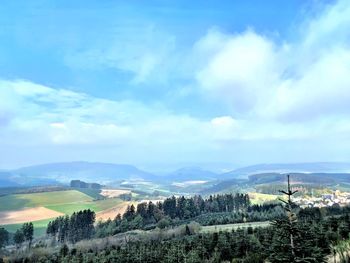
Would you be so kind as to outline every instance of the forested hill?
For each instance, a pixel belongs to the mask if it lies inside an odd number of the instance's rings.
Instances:
[[[254,174],[269,173],[350,173],[350,163],[344,162],[311,162],[309,163],[277,163],[263,164],[259,164],[238,168],[229,172],[220,175],[220,178],[225,179],[238,178],[246,178],[250,175]]]
[[[292,179],[292,183],[317,184],[328,184],[346,182],[350,182],[350,173],[289,173]],[[278,173],[263,173],[261,174],[255,174],[249,176],[249,183],[255,184],[276,183],[285,183],[286,174]]]
[[[95,213],[90,210],[79,211],[70,216],[60,217],[48,223],[46,240],[33,241],[33,229],[31,224],[25,224],[15,234],[13,238],[17,248],[2,255],[0,249],[0,261],[11,262],[124,262],[130,263],[143,262],[155,263],[160,262],[168,263],[183,262],[199,263],[207,262],[263,263],[302,262],[316,263],[325,262],[334,253],[340,254],[343,248],[348,249],[347,244],[350,233],[350,207],[331,207],[302,209],[293,206],[291,218],[286,216],[291,203],[286,207],[270,204],[249,206],[248,196],[243,194],[210,196],[207,200],[199,196],[191,198],[179,197],[171,197],[163,204],[144,203],[136,208],[131,205],[124,214],[118,216],[113,220],[95,223]],[[263,219],[267,215],[272,216],[273,223],[262,227],[249,226],[242,228],[231,228],[224,231],[202,231],[202,225],[211,224],[211,217],[218,219],[225,218],[218,224],[224,224],[228,218],[241,221]],[[5,245],[9,236],[5,229],[0,227],[0,247]],[[198,220],[196,213],[202,214],[206,221]],[[344,253],[344,262],[349,262],[349,256]],[[293,247],[289,245],[291,234],[293,238]],[[191,218],[192,222],[180,219]],[[154,225],[152,229],[148,228],[149,224]],[[120,233],[129,230],[136,230],[131,232]],[[26,225],[31,227],[28,232]]]
[[[221,180],[213,185],[202,190],[200,194],[205,194],[222,193],[230,191],[233,189],[238,190],[240,186],[251,187],[255,188],[260,185],[280,185],[286,183],[286,173],[262,173],[249,175],[247,179],[231,179]],[[291,175],[293,185],[294,184],[304,184],[305,186],[309,185],[330,186],[336,184],[346,183],[350,183],[350,173],[287,173]]]

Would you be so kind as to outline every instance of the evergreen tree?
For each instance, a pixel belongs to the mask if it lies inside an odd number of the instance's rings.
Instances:
[[[15,243],[17,248],[19,248],[24,241],[25,241],[25,237],[23,233],[22,229],[17,229],[17,230],[14,235],[13,239]]]
[[[8,243],[9,239],[9,234],[7,230],[2,227],[0,227],[0,249],[2,248]]]
[[[291,198],[298,191],[292,191],[290,184],[290,176],[287,174],[287,191],[279,191],[287,196],[287,200],[279,199],[286,205],[284,206],[285,212],[285,217],[273,221],[274,234],[270,252],[271,252],[269,258],[272,263],[293,262],[307,262],[312,263],[325,262],[325,256],[317,245],[316,235],[310,231],[311,225],[305,222],[298,222],[297,217],[293,210],[293,204]]]
[[[24,223],[22,227],[22,232],[24,236],[25,241],[28,241],[28,245],[30,249],[32,243],[34,232],[34,230],[33,223],[31,222],[27,223]]]

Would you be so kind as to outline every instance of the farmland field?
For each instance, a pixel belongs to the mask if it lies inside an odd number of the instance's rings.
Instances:
[[[267,194],[252,192],[248,194],[252,203],[253,204],[261,204],[265,202],[276,201],[280,196],[277,195]]]
[[[0,197],[0,224],[6,225],[6,228],[12,232],[19,227],[24,222],[33,221],[35,229],[36,235],[43,233],[43,229],[51,219],[63,214],[71,214],[74,212],[86,209],[91,209],[97,213],[106,211],[112,218],[115,216],[112,211],[119,211],[121,206],[123,206],[123,201],[118,198],[111,198],[100,200],[96,200],[98,193],[97,191],[87,191],[86,193],[76,190],[66,190],[64,191],[58,191],[38,193],[22,194],[13,194]]]
[[[4,196],[0,197],[0,211],[9,211],[39,206],[55,205],[62,204],[72,203],[89,202],[93,201],[93,198],[85,194],[75,190],[69,190],[65,191],[59,191],[38,193],[26,194],[17,194]]]
[[[46,232],[47,225],[51,219],[47,219],[43,220],[35,221],[33,222],[34,230],[34,236],[37,237],[44,235]],[[9,225],[5,225],[1,226],[3,227],[8,231],[14,233],[17,229],[21,228],[22,224],[10,224]]]

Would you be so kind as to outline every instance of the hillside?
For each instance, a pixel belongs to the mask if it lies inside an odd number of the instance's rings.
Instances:
[[[65,163],[55,163],[31,166],[22,168],[16,170],[8,171],[2,176],[2,180],[5,180],[11,182],[15,182],[20,185],[24,185],[28,186],[35,185],[44,185],[62,183],[66,183],[73,179],[84,180],[88,182],[92,181],[102,183],[128,179],[128,180],[133,179],[154,180],[155,175],[141,170],[132,165],[120,164],[99,163],[81,162],[69,162]],[[5,181],[3,185],[0,180],[0,186],[5,185]]]
[[[314,163],[280,163],[264,164],[260,164],[239,168],[229,172],[220,175],[221,178],[226,179],[239,177],[243,177],[247,178],[249,175],[263,173],[324,173],[346,173],[350,172],[350,163],[330,162],[316,162]]]
[[[203,169],[199,167],[185,167],[179,169],[164,176],[161,178],[170,181],[178,181],[178,182],[194,180],[215,180],[217,176],[217,174],[213,172]]]
[[[280,185],[286,183],[286,173],[261,173],[249,175],[247,179],[227,179],[221,180],[217,183],[201,191],[202,194],[220,193],[225,192],[229,192],[233,190],[238,191],[242,188],[255,188],[260,185]],[[287,173],[291,175],[291,182],[294,183],[308,185],[309,184],[315,185],[330,186],[343,183],[348,184],[350,183],[350,173]]]

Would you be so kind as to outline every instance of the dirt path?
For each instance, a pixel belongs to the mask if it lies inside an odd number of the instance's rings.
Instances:
[[[15,224],[41,220],[53,218],[63,215],[62,213],[43,207],[36,207],[34,208],[28,208],[15,211],[12,211],[0,212],[0,225],[2,225]]]

